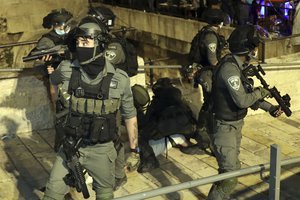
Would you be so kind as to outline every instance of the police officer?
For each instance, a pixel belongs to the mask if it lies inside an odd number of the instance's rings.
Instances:
[[[32,51],[33,52],[35,51],[46,50],[58,45],[67,45],[69,40],[68,34],[71,28],[68,23],[72,20],[73,15],[68,11],[62,8],[63,9],[52,10],[48,15],[43,18],[43,27],[47,29],[51,29],[51,31],[43,35],[39,40],[36,46]],[[60,94],[60,87],[55,86],[50,83],[49,88],[50,97],[52,102],[53,108],[56,112],[60,112],[63,108],[63,105],[61,101],[59,101],[58,97]],[[63,59],[61,56],[51,56],[47,55],[40,60],[43,61],[43,73],[44,71],[44,65],[48,65],[49,62],[54,71]],[[58,119],[55,124],[56,132],[55,138],[54,149],[56,151],[58,150],[63,133],[60,126],[59,121],[63,119]],[[48,75],[46,81],[48,85]]]
[[[37,44],[36,49],[39,50],[48,49],[57,45],[61,45],[66,44],[66,37],[69,32],[71,28],[68,24],[68,22],[72,19],[73,15],[68,11],[63,8],[56,10],[52,10],[48,15],[43,18],[43,27],[47,29],[52,29],[51,31],[43,35],[39,40]]]
[[[130,148],[132,152],[128,159],[128,165],[133,167],[138,165],[139,157],[137,147],[137,126],[136,111],[134,105],[128,76],[124,71],[114,68],[113,63],[122,62],[125,58],[124,54],[121,48],[118,44],[111,44],[104,52],[101,45],[102,30],[97,23],[88,22],[80,25],[76,31],[77,45],[76,52],[78,58],[74,61],[63,61],[59,66],[50,76],[51,82],[56,85],[63,82],[71,97],[68,97],[70,112],[66,121],[65,127],[66,138],[72,138],[75,140],[82,139],[82,145],[79,149],[79,161],[81,164],[93,178],[93,188],[96,193],[96,199],[104,200],[113,198],[113,190],[115,179],[115,160],[117,155],[113,140],[117,137],[116,114],[119,109],[125,121],[125,125],[128,133]],[[68,187],[62,178],[68,173],[65,163],[63,149],[61,148],[58,154],[50,175],[46,188],[44,200],[51,199],[63,199],[64,194],[68,191]]]
[[[68,26],[68,22],[72,19],[73,15],[69,12],[66,10],[62,8],[57,10],[52,10],[48,15],[43,18],[43,27],[47,29],[52,29],[51,31],[45,34],[39,39],[37,44],[36,46],[31,52],[49,49],[55,47],[53,46],[62,45],[66,45],[67,43],[67,34],[68,34],[70,30],[70,26]],[[46,62],[52,60],[51,63],[52,67],[56,68],[62,60],[57,57],[53,58],[55,57],[50,56],[46,55],[48,56],[44,56],[41,60]],[[50,95],[51,100],[53,104],[54,109],[57,97],[57,87],[50,85],[49,89]]]
[[[224,37],[218,34],[222,26],[230,24],[230,18],[227,14],[220,10],[220,1],[214,0],[210,2],[210,7],[204,11],[202,15],[202,19],[209,24],[201,29],[199,33],[193,39],[191,48],[190,53],[190,58],[193,63],[194,70],[191,75],[194,79],[196,85],[194,86],[197,87],[199,83],[202,88],[203,100],[203,104],[199,113],[198,118],[198,133],[195,134],[195,138],[201,148],[205,149],[209,147],[210,142],[208,137],[206,128],[209,102],[211,89],[212,85],[212,72],[217,64],[221,57],[221,52],[224,46],[225,42]],[[194,150],[198,152],[198,146],[189,146],[189,147],[181,149],[183,153],[194,154]]]
[[[212,103],[213,123],[211,134],[209,135],[213,144],[213,148],[219,167],[218,172],[222,173],[240,169],[241,165],[239,159],[240,147],[242,135],[241,130],[243,126],[245,117],[246,117],[248,108],[256,109],[260,108],[266,111],[269,111],[272,116],[278,117],[282,112],[279,106],[274,106],[263,99],[270,94],[269,91],[261,87],[254,88],[251,82],[245,74],[244,70],[253,55],[257,54],[257,49],[261,37],[255,27],[251,25],[245,25],[237,28],[232,32],[228,41],[231,54],[226,55],[221,61],[214,76],[214,81],[212,91]],[[221,200],[228,199],[230,194],[237,184],[237,178],[231,178],[213,184],[208,196],[207,200]]]
[[[116,17],[112,11],[108,8],[102,6],[99,6],[95,7],[90,7],[90,9],[88,13],[88,16],[82,19],[80,23],[91,22],[95,22],[104,29],[105,29],[105,33],[107,38],[104,42],[103,40],[105,46],[106,45],[111,42],[112,37],[116,37],[114,35],[110,33],[111,30],[114,26],[114,22]],[[117,158],[115,164],[116,169],[115,172],[115,185],[114,190],[118,189],[127,182],[127,178],[124,168],[125,170],[125,152],[124,145],[119,136],[114,142],[115,142],[115,147],[117,151]],[[114,63],[116,68],[116,64],[118,66],[124,66],[123,63]],[[118,120],[119,124],[120,126],[121,124],[121,120]],[[118,134],[121,135],[121,133]]]

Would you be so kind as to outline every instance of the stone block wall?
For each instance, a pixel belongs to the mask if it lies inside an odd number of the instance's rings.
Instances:
[[[23,132],[28,132],[34,130],[53,128],[53,113],[51,109],[48,93],[43,81],[36,76],[20,76],[15,74],[11,75],[0,72],[0,86],[1,90],[0,101],[0,136],[7,134],[17,134]],[[7,44],[25,41],[29,41],[38,40],[41,36],[50,30],[42,28],[42,20],[48,13],[55,9],[64,8],[73,13],[74,19],[78,20],[87,14],[88,6],[88,0],[35,0],[0,0],[1,7],[0,14],[0,44]],[[22,57],[27,55],[34,45],[23,46],[0,49],[0,68],[20,68],[26,65],[21,60]],[[18,78],[9,78],[7,77],[17,77]]]
[[[0,79],[0,86],[1,90],[0,101],[0,136],[7,134],[16,134],[24,132],[29,132],[33,130],[38,130],[50,128],[53,128],[54,123],[53,112],[50,106],[50,102],[49,100],[47,91],[43,81],[34,76],[25,76],[23,77],[7,79]]]
[[[56,9],[64,8],[69,11],[73,14],[75,20],[79,20],[81,18],[86,15],[88,8],[88,0],[66,0],[62,1],[58,0],[40,0],[36,1],[28,0],[14,0],[8,1],[4,0],[0,0],[1,7],[0,16],[0,38],[1,44],[5,44],[18,42],[25,41],[31,41],[38,40],[42,34],[49,32],[49,29],[45,29],[42,27],[43,17],[53,10]],[[20,58],[27,55],[34,45],[28,45],[26,46],[14,47],[12,48],[0,49],[0,68],[11,67],[20,67],[25,65]],[[7,60],[7,51],[10,51],[9,56],[12,58]],[[6,51],[6,53],[2,52]]]

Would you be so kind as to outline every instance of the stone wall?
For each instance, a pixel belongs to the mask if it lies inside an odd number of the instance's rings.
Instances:
[[[8,74],[0,72],[0,86],[1,90],[0,101],[0,136],[7,134],[17,134],[21,132],[28,132],[34,130],[53,128],[53,113],[51,109],[47,91],[43,81],[36,76],[26,76],[15,74]],[[86,15],[88,8],[88,0],[40,0],[36,1],[30,0],[0,0],[1,7],[0,16],[0,44],[7,44],[24,41],[31,41],[39,39],[42,35],[50,30],[42,28],[42,18],[54,9],[64,8],[73,13],[75,21]],[[34,45],[23,46],[0,49],[0,68],[20,68],[25,65],[20,58],[27,55]],[[7,78],[9,77],[17,77],[15,78]]]
[[[21,132],[29,132],[33,130],[38,130],[50,128],[53,128],[53,121],[54,123],[53,113],[50,107],[50,103],[46,89],[46,88],[42,80],[40,80],[35,76],[25,76],[23,77],[7,79],[0,79],[0,86],[1,90],[0,101],[0,136],[7,134],[17,134]]]
[[[64,8],[73,13],[75,21],[84,16],[87,12],[88,8],[88,0],[66,0],[62,1],[58,0],[40,0],[36,1],[28,0],[12,0],[8,1],[4,0],[0,0],[1,7],[0,16],[0,38],[1,44],[5,44],[18,42],[25,41],[31,41],[36,40],[40,38],[43,33],[49,32],[49,29],[43,29],[42,24],[43,17],[47,15],[52,10],[57,9]],[[30,50],[35,46],[33,45],[24,46],[2,49],[0,49],[0,68],[11,67],[17,67],[24,66],[24,63],[22,63],[21,57],[27,55]]]

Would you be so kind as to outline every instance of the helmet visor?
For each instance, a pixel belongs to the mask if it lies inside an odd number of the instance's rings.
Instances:
[[[75,37],[77,38],[78,37],[82,37],[94,39],[102,33],[102,31],[100,27],[96,24],[92,23],[88,23],[84,24],[80,26],[76,29]]]

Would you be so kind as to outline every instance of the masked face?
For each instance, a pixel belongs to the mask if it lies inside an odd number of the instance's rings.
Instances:
[[[94,51],[94,47],[77,47],[76,49],[78,61],[81,63],[82,63],[92,58],[93,56]]]
[[[70,27],[69,26],[61,25],[63,26],[58,26],[54,27],[55,32],[59,35],[62,36],[68,34],[69,30],[70,32]]]
[[[95,41],[92,39],[80,37],[77,40],[77,45],[76,49],[78,61],[82,64],[86,63],[87,64],[93,60],[89,60],[91,59],[95,59],[95,56],[97,56],[103,51],[100,46],[96,46],[96,49],[95,46]],[[86,62],[87,61],[89,62]]]

